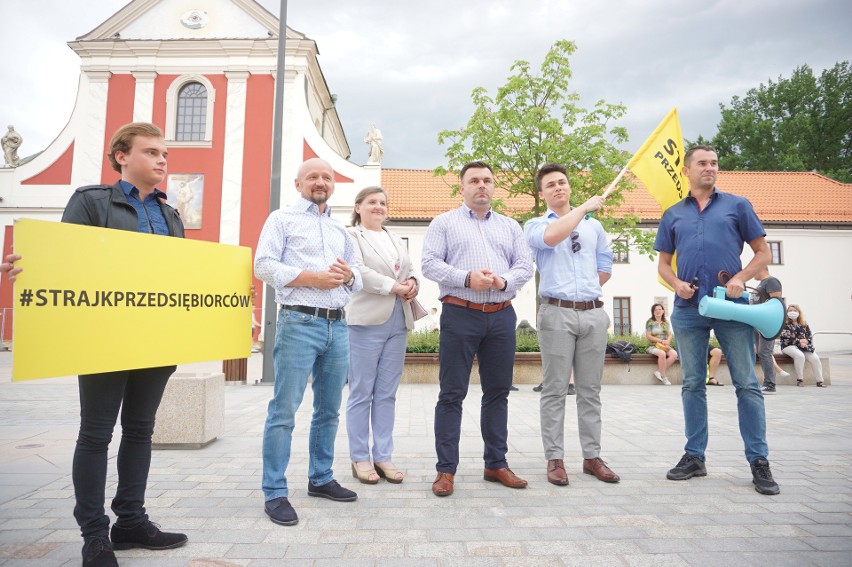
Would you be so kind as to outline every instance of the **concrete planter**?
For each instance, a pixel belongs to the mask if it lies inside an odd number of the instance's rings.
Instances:
[[[659,384],[653,374],[656,369],[656,356],[647,354],[634,354],[632,360],[629,364],[609,356],[605,357],[605,362],[602,384],[644,384],[655,385]],[[414,384],[438,383],[439,363],[438,355],[434,353],[407,353],[401,383]],[[513,383],[518,384],[538,384],[542,381],[541,360],[540,353],[516,353]],[[787,377],[776,377],[776,384],[781,385],[796,385],[792,359],[785,355],[776,355],[776,362],[791,375]],[[667,372],[667,376],[673,384],[682,384],[681,367],[679,363],[675,363]],[[730,385],[731,381],[724,356],[716,377],[723,383]],[[826,384],[831,384],[829,362],[827,358],[822,358],[823,376]],[[805,366],[805,385],[815,385],[815,379],[809,366]],[[479,383],[479,371],[477,363],[474,359],[470,383]],[[755,372],[762,383],[762,370],[757,363]]]

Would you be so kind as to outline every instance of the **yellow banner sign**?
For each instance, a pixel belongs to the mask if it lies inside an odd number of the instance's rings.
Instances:
[[[212,360],[249,357],[251,348],[251,249],[243,247],[70,224],[26,219],[15,222],[14,233],[15,252],[23,257],[17,264],[24,269],[14,284],[14,310],[13,380],[21,380],[162,366]]]

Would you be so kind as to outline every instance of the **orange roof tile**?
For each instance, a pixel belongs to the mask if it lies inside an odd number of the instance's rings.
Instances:
[[[751,172],[723,171],[718,174],[717,186],[720,190],[743,196],[750,200],[763,222],[852,223],[852,184],[845,184],[811,172]],[[454,174],[434,178],[432,170],[415,170],[383,169],[382,174],[382,185],[389,193],[389,217],[393,220],[428,220],[461,204],[461,196],[451,197],[451,187],[458,179]],[[625,201],[619,211],[630,212],[647,221],[657,221],[661,218],[659,206],[640,181],[633,179],[637,186],[633,191],[625,193]],[[511,212],[532,210],[533,200],[528,196],[520,196],[508,199],[506,190],[498,189],[494,198],[502,198]]]

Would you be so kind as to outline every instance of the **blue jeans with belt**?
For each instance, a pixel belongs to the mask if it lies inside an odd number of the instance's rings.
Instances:
[[[144,506],[145,494],[151,459],[151,441],[157,412],[166,384],[177,367],[167,366],[78,376],[81,422],[72,465],[72,478],[76,500],[74,513],[83,537],[108,535],[109,519],[104,510],[109,445],[120,411],[122,431],[116,462],[118,475],[118,481],[111,507],[117,518],[116,524],[122,527],[130,528],[148,519]]]
[[[348,371],[350,354],[348,328],[345,320],[331,320],[281,307],[279,312],[274,351],[275,379],[272,398],[269,403],[263,438],[263,472],[262,487],[266,501],[288,496],[286,470],[290,460],[292,435],[295,424],[295,415],[302,401],[309,377],[312,376],[313,412],[309,436],[309,479],[316,486],[325,485],[333,479],[334,444],[339,422],[339,412],[343,388]]]
[[[768,456],[764,400],[755,371],[754,331],[752,327],[743,323],[704,317],[699,314],[697,307],[674,307],[671,319],[683,372],[682,399],[687,440],[685,450],[688,455],[704,460],[708,439],[708,416],[706,392],[707,355],[710,331],[713,330],[725,355],[736,394],[740,432],[744,442],[746,459],[752,464],[756,458]]]

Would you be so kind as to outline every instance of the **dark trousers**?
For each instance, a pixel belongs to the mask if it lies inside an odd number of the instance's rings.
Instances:
[[[441,315],[440,340],[440,392],[435,411],[435,438],[438,461],[435,470],[455,474],[459,461],[459,444],[463,402],[467,394],[474,355],[478,360],[482,393],[480,426],[483,439],[485,468],[492,469],[507,467],[506,455],[508,448],[507,442],[508,396],[512,381],[516,341],[515,329],[516,315],[512,306],[494,313],[485,313],[445,303]]]
[[[144,506],[145,493],[151,458],[151,442],[157,409],[161,401],[166,384],[176,367],[168,366],[79,376],[81,423],[73,460],[72,476],[76,501],[74,513],[83,537],[108,535],[109,521],[104,509],[108,454],[108,449],[120,409],[122,433],[117,459],[118,483],[111,507],[117,518],[116,524],[123,527],[132,527],[148,519]]]

